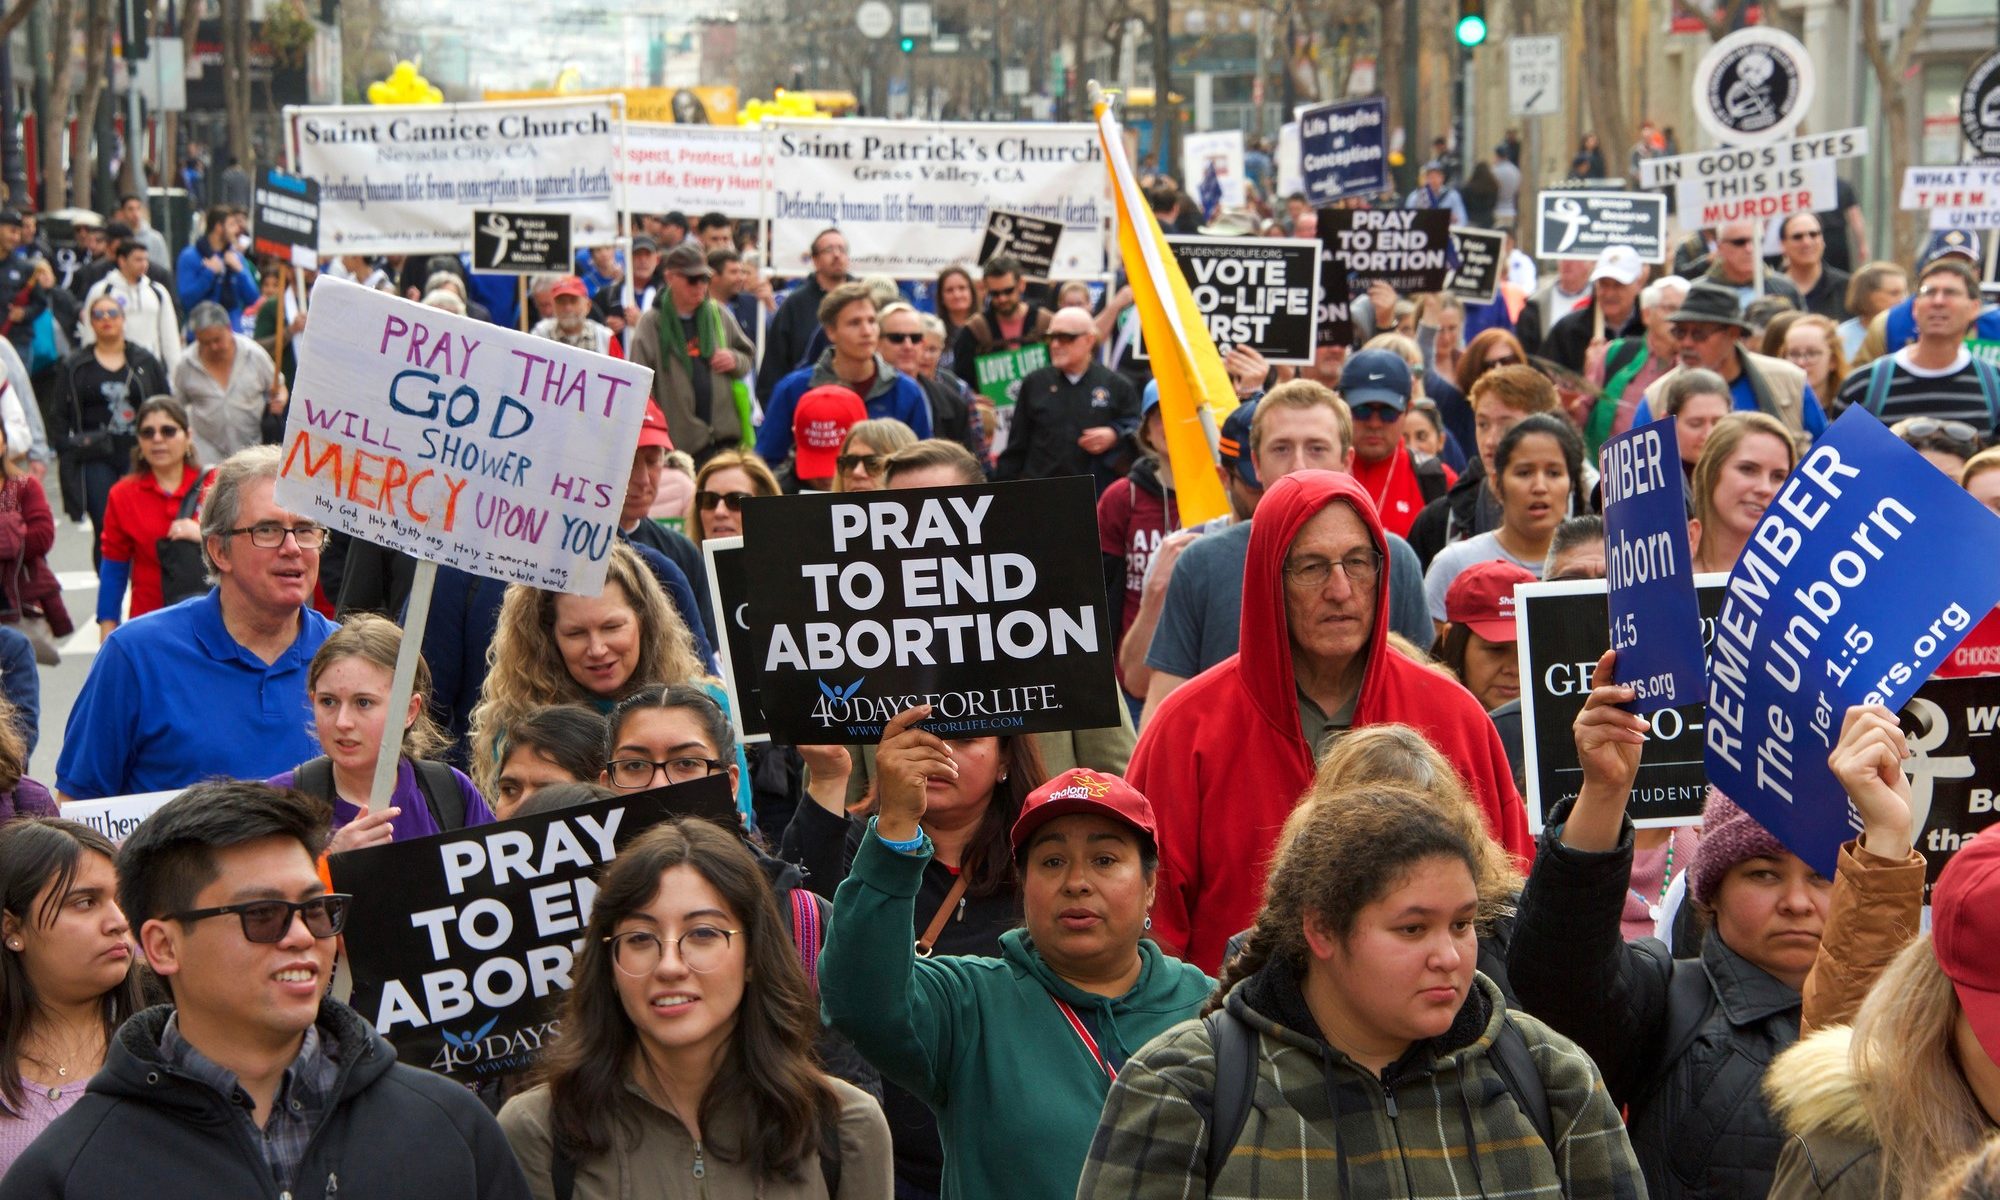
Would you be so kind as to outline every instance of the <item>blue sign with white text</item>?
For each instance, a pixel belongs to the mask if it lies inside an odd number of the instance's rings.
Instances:
[[[1674,417],[1665,418],[1606,441],[1601,456],[1611,648],[1617,652],[1615,679],[1636,690],[1628,710],[1642,715],[1688,703],[1703,693],[1705,652],[1691,559],[1684,487]]]
[[[1379,97],[1314,106],[1299,112],[1301,171],[1306,196],[1315,208],[1352,196],[1374,195],[1391,190],[1387,132],[1388,126],[1386,99]]]
[[[1848,707],[1867,702],[1899,709],[2000,596],[2000,520],[1859,406],[1843,414],[1804,457],[1759,522],[1732,573],[1717,624],[1709,674],[1705,758],[1709,780],[1816,870],[1831,878],[1841,843],[1859,831],[1860,822],[1825,762]]]

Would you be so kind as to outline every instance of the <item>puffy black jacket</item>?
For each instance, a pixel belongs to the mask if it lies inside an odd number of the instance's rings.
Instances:
[[[1561,845],[1559,826],[1546,831],[1522,902],[1508,957],[1511,981],[1522,1007],[1578,1043],[1598,1063],[1614,1101],[1630,1106],[1629,1133],[1652,1200],[1761,1200],[1769,1191],[1787,1135],[1767,1106],[1760,1086],[1766,1069],[1776,1056],[1799,1039],[1800,994],[1729,949],[1719,937],[1707,937],[1700,959],[1674,960],[1658,939],[1620,940],[1620,920],[1632,863],[1633,829],[1627,821],[1618,850],[1584,853]]]
[[[172,1008],[163,1004],[138,1013],[122,1026],[85,1095],[38,1138],[0,1181],[0,1200],[121,1197],[180,1200],[366,1197],[370,1200],[528,1200],[529,1187],[499,1127],[470,1090],[439,1075],[397,1063],[394,1049],[351,1009],[329,998],[321,1004],[318,1027],[338,1042],[337,1103],[311,1138],[291,1192],[282,1194],[238,1114],[221,1094],[162,1059],[159,1043]]]

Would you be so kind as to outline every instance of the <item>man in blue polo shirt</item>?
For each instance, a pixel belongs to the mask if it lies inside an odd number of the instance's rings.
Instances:
[[[70,715],[56,774],[62,799],[87,799],[181,788],[211,776],[261,779],[290,769],[321,752],[312,734],[307,692],[307,666],[336,626],[311,608],[325,530],[308,518],[279,507],[272,496],[281,461],[277,447],[248,448],[222,462],[201,513],[204,552],[214,586],[211,592],[121,625],[104,643]]]

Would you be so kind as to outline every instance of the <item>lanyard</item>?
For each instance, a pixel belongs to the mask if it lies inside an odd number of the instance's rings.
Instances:
[[[1072,1007],[1063,1000],[1051,994],[1051,998],[1061,1011],[1075,1034],[1099,1066],[1109,1078],[1115,1081],[1117,1073],[1101,1052],[1097,1043],[1087,1027]]]

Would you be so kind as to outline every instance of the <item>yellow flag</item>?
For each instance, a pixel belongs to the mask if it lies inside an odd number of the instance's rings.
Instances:
[[[1191,526],[1229,513],[1228,501],[1215,468],[1214,450],[1198,410],[1207,407],[1216,426],[1239,402],[1217,350],[1126,157],[1121,128],[1105,97],[1094,95],[1094,114],[1110,174],[1120,251],[1157,387],[1181,525]]]

